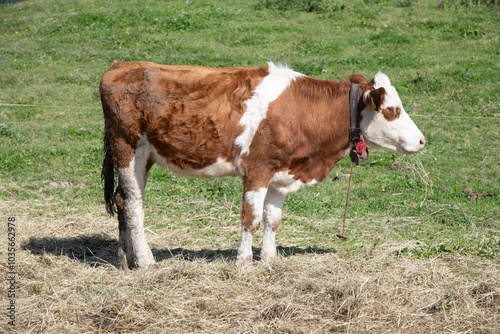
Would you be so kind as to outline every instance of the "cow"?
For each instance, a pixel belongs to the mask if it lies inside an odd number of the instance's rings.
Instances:
[[[144,268],[156,262],[145,238],[143,223],[145,188],[149,170],[155,163],[181,176],[208,178],[231,176],[242,176],[243,192],[240,217],[241,237],[236,260],[237,266],[246,266],[252,262],[252,240],[263,219],[263,232],[261,260],[270,261],[276,256],[275,235],[281,220],[284,196],[325,179],[334,166],[353,147],[349,137],[350,121],[349,95],[351,84],[359,83],[358,106],[359,125],[366,145],[388,149],[403,154],[416,152],[425,145],[424,136],[404,110],[397,92],[386,75],[379,72],[369,81],[360,75],[350,75],[345,82],[330,81],[312,78],[271,62],[260,68],[235,67],[231,68],[213,68],[197,66],[160,65],[148,62],[115,62],[103,76],[99,87],[105,123],[104,144],[105,154],[102,171],[106,209],[112,215],[117,211],[119,226],[118,264],[120,268]],[[118,184],[115,191],[114,172],[118,175]]]

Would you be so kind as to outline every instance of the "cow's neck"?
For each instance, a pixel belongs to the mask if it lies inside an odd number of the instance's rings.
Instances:
[[[283,106],[281,112],[289,117],[294,117],[298,121],[299,131],[303,136],[304,143],[300,143],[298,151],[293,153],[299,157],[308,156],[307,163],[300,167],[310,178],[313,174],[316,181],[320,181],[325,178],[338,161],[344,157],[350,146],[349,130],[350,126],[349,97],[349,84],[341,82],[334,82],[307,78],[301,79],[291,85],[290,90],[280,97],[281,101],[277,105]]]

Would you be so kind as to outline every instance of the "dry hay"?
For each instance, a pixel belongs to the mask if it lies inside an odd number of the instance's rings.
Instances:
[[[54,219],[42,220],[25,208],[26,216],[18,219],[18,243],[23,247],[17,251],[18,274],[17,323],[14,333],[269,333],[487,333],[499,333],[500,313],[500,281],[498,261],[470,258],[454,255],[428,260],[421,260],[400,255],[401,249],[415,246],[410,243],[384,243],[365,256],[346,258],[333,253],[317,254],[311,251],[293,255],[283,255],[268,265],[256,261],[249,270],[241,271],[233,265],[234,251],[173,250],[155,251],[162,260],[147,270],[123,271],[116,269],[116,222],[90,214],[62,220]],[[165,249],[163,242],[169,235],[147,234],[154,249]],[[1,330],[12,332],[4,317],[0,325]],[[0,265],[2,273],[7,269],[3,261]],[[2,300],[6,300],[6,292],[1,289]],[[3,253],[5,246],[3,239],[0,246]]]

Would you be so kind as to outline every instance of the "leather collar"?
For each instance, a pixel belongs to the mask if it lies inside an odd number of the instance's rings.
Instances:
[[[350,153],[350,157],[352,162],[358,164],[364,162],[368,160],[368,150],[364,141],[361,130],[360,125],[358,109],[359,96],[359,92],[360,84],[354,83],[351,86],[349,97],[350,113],[350,123],[349,134],[352,144],[352,148]]]

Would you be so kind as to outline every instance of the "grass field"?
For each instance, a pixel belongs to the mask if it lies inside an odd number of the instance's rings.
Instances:
[[[500,333],[500,81],[500,9],[496,0],[368,0],[138,1],[0,1],[0,163],[1,277],[7,275],[7,217],[16,217],[17,310],[15,326],[8,326],[6,280],[1,282],[0,332],[29,333],[145,332],[160,333],[316,333],[340,332],[361,333]],[[233,266],[239,239],[240,179],[234,178],[207,180],[178,178],[154,166],[146,190],[146,230],[157,263],[148,270],[122,272],[116,268],[117,220],[106,216],[100,182],[103,124],[98,88],[100,78],[114,60],[214,66],[263,66],[268,61],[279,62],[307,75],[325,79],[342,80],[356,72],[370,78],[380,70],[389,75],[411,117],[426,136],[427,144],[420,154],[406,157],[373,148],[369,161],[354,170],[345,242],[335,238],[342,224],[350,161],[342,160],[324,182],[286,197],[283,222],[277,235],[280,255],[270,266],[255,261],[251,270],[242,272]],[[256,235],[254,253],[259,255],[261,233]]]

